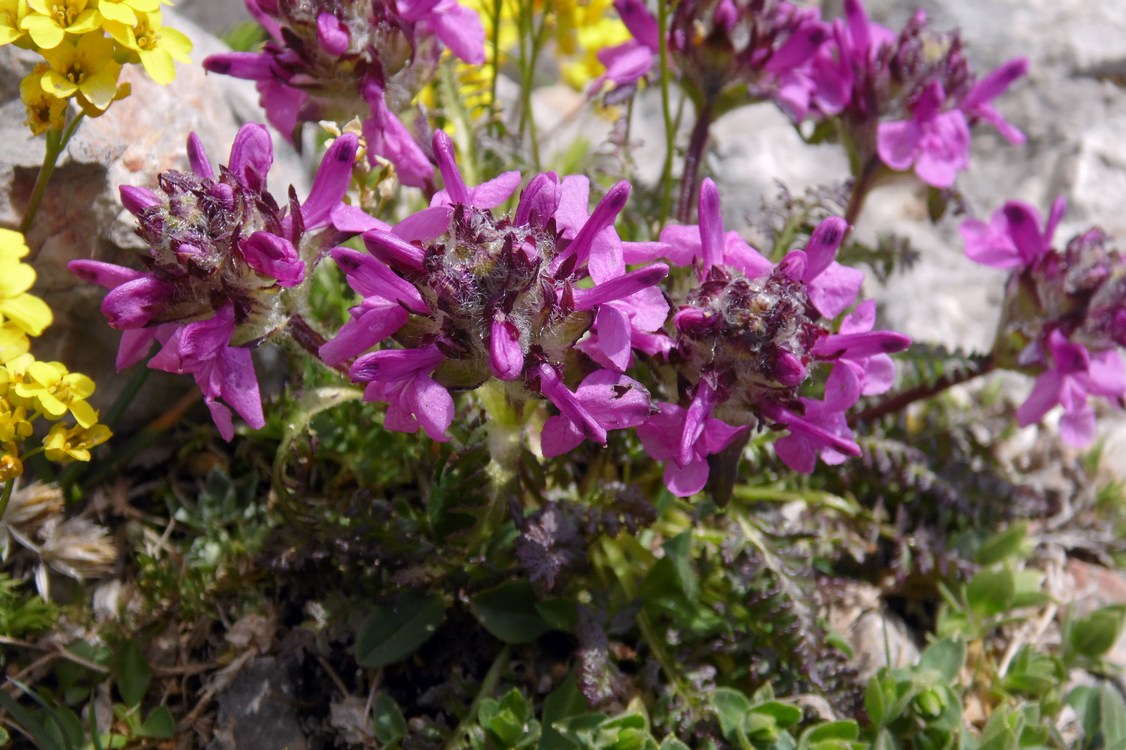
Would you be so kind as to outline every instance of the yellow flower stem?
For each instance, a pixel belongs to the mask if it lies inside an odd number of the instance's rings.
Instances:
[[[20,460],[25,462],[29,459],[44,452],[45,450],[44,446],[39,446],[24,453],[20,455]]]
[[[27,207],[18,230],[26,236],[33,223],[59,158],[84,117],[84,113],[79,112],[69,124],[62,128],[48,131],[46,135],[46,146],[43,164],[40,169]],[[38,252],[38,247],[31,251],[28,261],[33,261]]]
[[[669,216],[672,193],[672,173],[675,154],[675,144],[676,128],[671,115],[667,37],[670,3],[658,2],[659,60],[659,80],[661,92],[662,115],[665,127],[665,148],[666,152],[661,179],[661,203],[660,220],[662,229]]]
[[[132,402],[152,371],[147,366],[148,360],[156,354],[153,352],[145,361],[141,367],[134,367],[134,372],[122,392],[117,396],[107,412],[105,418],[98,420],[107,427],[114,430],[123,413]],[[64,493],[64,497],[70,497],[70,490],[81,479],[83,474],[90,468],[92,462],[80,462],[76,461],[66,466],[59,476],[58,483]]]
[[[8,506],[15,485],[16,479],[12,478],[5,481],[2,497],[0,495],[0,519],[2,519]]]

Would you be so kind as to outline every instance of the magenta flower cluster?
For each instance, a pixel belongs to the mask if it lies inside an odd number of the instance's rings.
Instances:
[[[227,165],[214,170],[195,134],[187,141],[191,172],[169,171],[160,175],[158,191],[128,186],[121,187],[121,200],[138,221],[137,233],[150,247],[140,259],[144,271],[93,260],[72,260],[68,268],[82,279],[110,289],[101,307],[111,326],[123,332],[116,365],[120,371],[144,359],[156,341],[162,347],[147,365],[153,369],[193,375],[224,438],[233,437],[232,409],[256,429],[265,425],[261,400],[250,349],[289,323],[287,290],[303,283],[309,263],[336,237],[330,219],[348,187],[358,143],[356,136],[342,136],[327,150],[307,201],[299,203],[290,188],[288,206],[282,207],[267,189],[267,176],[274,157],[270,134],[263,125],[247,124],[237,133]]]
[[[1015,349],[1013,367],[1038,375],[1031,394],[1016,412],[1020,426],[1038,423],[1056,404],[1064,407],[1059,431],[1065,442],[1076,447],[1085,447],[1095,439],[1096,415],[1090,397],[1100,396],[1121,409],[1126,400],[1126,371],[1120,350],[1126,346],[1126,263],[1101,230],[1093,228],[1070,239],[1062,251],[1052,246],[1052,238],[1066,207],[1061,197],[1054,202],[1045,223],[1035,207],[1020,201],[1010,201],[993,214],[990,221],[968,220],[961,227],[967,256],[984,265],[1012,271],[1007,284],[1005,307],[994,355],[1006,360],[1009,349]]]
[[[484,63],[484,30],[476,13],[453,0],[336,0],[313,3],[294,0],[245,0],[248,9],[272,37],[261,52],[234,52],[208,56],[203,63],[206,70],[256,81],[261,102],[270,123],[291,141],[299,124],[327,119],[343,123],[355,117],[361,119],[369,158],[382,157],[393,163],[403,184],[420,187],[432,184],[433,163],[404,121],[415,96],[435,73],[443,46],[468,63]]]
[[[685,496],[703,489],[709,475],[708,456],[724,449],[746,429],[755,426],[789,431],[774,444],[778,455],[791,469],[811,473],[818,457],[832,465],[861,454],[844,414],[864,395],[881,394],[892,386],[895,369],[889,355],[907,348],[911,340],[903,334],[875,330],[875,302],[861,302],[835,326],[833,322],[855,304],[863,278],[862,272],[838,264],[834,258],[848,228],[844,221],[834,216],[819,223],[805,248],[792,250],[775,265],[732,232],[724,232],[717,186],[705,179],[699,198],[699,226],[668,226],[661,235],[665,256],[673,263],[694,268],[697,282],[672,317],[676,340],[668,358],[684,386],[682,403],[658,403],[659,412],[637,431],[649,455],[665,463],[665,483],[674,494]],[[802,395],[802,388],[819,368],[827,368],[821,399]]]
[[[869,20],[860,0],[844,0],[845,18],[824,23],[816,10],[780,0],[686,0],[677,5],[666,42],[681,82],[697,102],[714,97],[712,118],[731,106],[727,89],[744,86],[750,100],[772,100],[795,121],[838,117],[862,164],[873,158],[895,171],[912,171],[926,184],[940,188],[953,187],[957,173],[969,167],[970,128],[980,122],[992,124],[1009,142],[1022,143],[1025,137],[994,109],[991,102],[1027,72],[1027,59],[1014,59],[979,80],[971,71],[957,32],[938,33],[928,28],[926,15],[920,9],[898,34]],[[655,68],[659,46],[658,24],[642,0],[615,0],[615,6],[634,38],[598,54],[607,69],[595,87],[628,90]]]
[[[612,227],[631,190],[627,182],[612,187],[588,216],[589,185],[585,177],[540,174],[529,180],[512,215],[497,216],[492,212],[520,186],[520,174],[511,171],[479,186],[466,186],[457,166],[449,137],[439,130],[432,143],[446,187],[434,196],[430,207],[402,221],[391,230],[371,229],[362,235],[368,254],[338,247],[332,253],[353,289],[364,297],[338,335],[321,348],[321,357],[334,366],[355,358],[349,370],[354,380],[366,383],[365,398],[389,404],[384,426],[409,433],[421,428],[434,440],[445,440],[455,412],[450,389],[473,389],[492,379],[511,389],[515,399],[545,398],[561,412],[544,426],[542,443],[545,456],[562,454],[586,439],[605,445],[607,431],[635,425],[648,416],[649,398],[644,386],[621,373],[628,362],[632,338],[649,336],[664,323],[669,306],[653,288],[669,271],[660,262],[627,272],[623,258],[624,244]],[[607,366],[588,373],[573,391],[567,361],[578,341],[595,324],[602,332],[594,346]],[[400,346],[366,352],[393,336]]]

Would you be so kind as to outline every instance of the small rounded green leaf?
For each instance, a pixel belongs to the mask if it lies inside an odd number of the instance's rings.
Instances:
[[[434,634],[445,618],[445,603],[440,595],[424,595],[411,592],[401,597],[394,603],[376,608],[365,620],[358,632],[355,647],[356,662],[365,667],[381,667],[400,661],[414,652]]]

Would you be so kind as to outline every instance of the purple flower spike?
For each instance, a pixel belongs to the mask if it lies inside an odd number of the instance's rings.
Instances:
[[[430,187],[434,168],[405,122],[415,122],[419,109],[410,103],[435,74],[444,46],[467,63],[484,63],[484,30],[477,14],[453,0],[404,0],[380,2],[249,2],[247,7],[271,36],[260,53],[234,52],[210,56],[204,60],[205,70],[255,81],[269,122],[292,142],[300,124],[328,119],[342,123],[359,117],[372,164],[380,156],[392,162],[403,185]]]
[[[193,374],[222,436],[233,436],[232,410],[257,429],[264,423],[249,347],[286,328],[291,307],[284,295],[306,279],[306,258],[315,258],[335,237],[337,231],[328,226],[331,214],[340,204],[348,184],[357,142],[355,136],[342,136],[329,150],[304,207],[293,198],[284,210],[265,187],[273,156],[269,133],[262,125],[248,124],[239,129],[226,166],[214,169],[199,138],[193,134],[188,141],[190,172],[169,171],[160,175],[159,192],[129,187],[120,189],[124,206],[139,219],[137,233],[151,248],[143,258],[144,272],[93,261],[73,261],[69,268],[85,280],[110,288],[101,308],[112,326],[123,331],[117,362],[123,368],[143,359],[153,341],[164,343],[160,353],[149,363],[152,368]],[[231,341],[248,343],[232,347]]]

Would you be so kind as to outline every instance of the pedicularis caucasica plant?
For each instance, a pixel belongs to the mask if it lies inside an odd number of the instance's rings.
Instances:
[[[897,30],[872,22],[857,0],[829,19],[814,5],[784,0],[536,0],[246,0],[258,40],[201,60],[207,73],[255,81],[265,123],[245,123],[218,164],[194,133],[187,139],[187,169],[162,172],[152,186],[119,188],[143,249],[133,257],[69,262],[76,277],[107,289],[100,310],[121,336],[116,365],[191,375],[221,439],[241,444],[242,471],[214,469],[201,496],[174,513],[210,552],[195,570],[268,572],[284,595],[267,606],[289,659],[312,657],[332,678],[322,699],[327,746],[428,748],[1031,747],[1125,742],[1126,705],[1108,688],[1064,689],[1068,669],[1098,671],[1123,618],[1118,609],[1066,618],[1049,646],[1005,630],[1022,609],[1048,603],[1045,579],[1031,569],[1028,524],[1049,512],[1016,509],[1021,487],[988,440],[1062,410],[1057,436],[1074,449],[1094,443],[1099,413],[1126,399],[1126,263],[1097,227],[1057,243],[1062,197],[1047,212],[1015,199],[961,226],[967,260],[1010,271],[992,350],[971,356],[919,342],[881,322],[876,285],[909,254],[862,246],[851,233],[875,187],[897,181],[918,186],[939,219],[969,164],[972,134],[990,128],[1016,148],[1025,136],[994,104],[1029,71],[1024,58],[978,72],[957,32],[935,30],[921,10]],[[21,481],[27,459],[84,460],[111,435],[89,403],[93,382],[26,353],[52,316],[37,296],[22,234],[0,232],[0,469],[3,554],[40,555],[36,579],[45,597],[52,570],[77,579],[106,574],[117,553],[91,521],[72,536],[79,552],[66,557],[60,503]],[[30,229],[55,165],[83,117],[101,117],[131,89],[117,80],[123,64],[139,63],[157,83],[175,85],[173,59],[188,65],[189,39],[163,23],[158,0],[0,0],[0,39],[43,56],[19,88],[32,132],[47,138],[46,156],[20,229]],[[777,107],[807,142],[842,148],[851,174],[825,174],[825,188],[762,207],[754,240],[725,226],[723,215],[761,211],[713,181],[708,142],[717,119],[746,106]],[[108,656],[70,654],[116,682],[116,720],[87,707],[79,732],[116,747],[196,730],[211,693],[181,714],[147,688],[153,675],[137,642],[108,638]],[[918,661],[886,666],[865,684],[832,622],[846,579],[922,604],[912,615],[933,641]],[[608,150],[545,153],[532,95],[556,73],[578,92],[575,100],[611,124]],[[131,578],[160,618],[230,606],[198,578],[170,573],[151,540]],[[976,390],[977,422],[943,392],[1002,369],[1032,377],[1031,395],[1011,409]],[[634,175],[630,128],[642,101],[662,114],[663,165],[654,183]],[[68,709],[14,683],[37,700],[42,719],[7,694],[0,720],[36,742],[69,729]],[[308,194],[271,180],[275,135],[315,162]],[[223,526],[239,483],[250,488],[245,513],[262,533]],[[63,474],[65,492],[81,498],[79,474]],[[30,451],[39,418],[56,423]],[[121,626],[152,637],[135,618]],[[1068,730],[1065,702],[1082,727]]]

